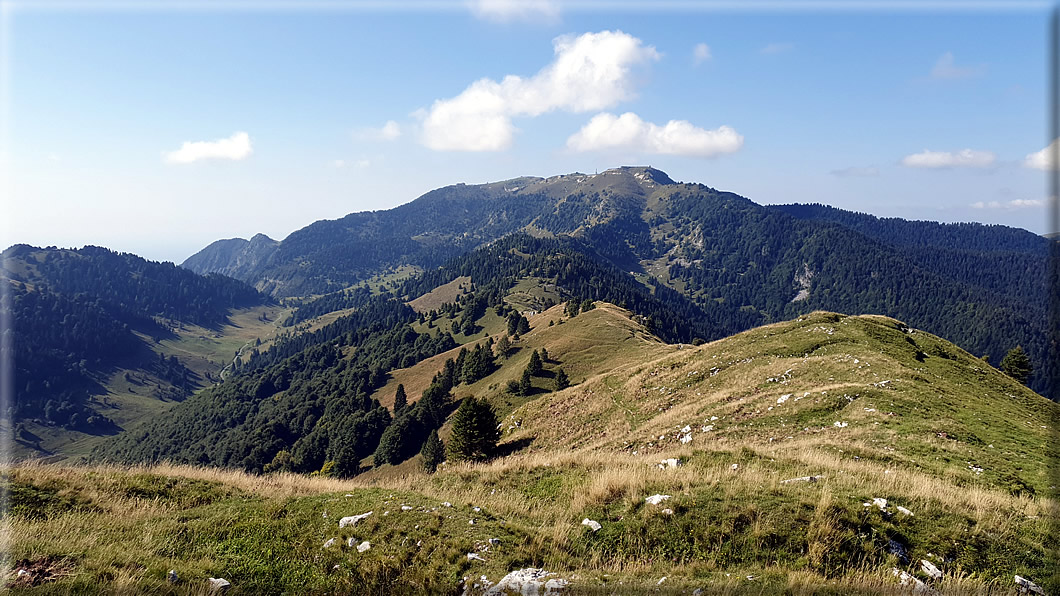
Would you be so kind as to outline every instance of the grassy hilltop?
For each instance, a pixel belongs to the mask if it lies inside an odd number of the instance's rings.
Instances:
[[[495,583],[511,570],[536,566],[570,582],[570,593],[834,593],[894,593],[903,589],[891,569],[905,570],[942,593],[1015,593],[1014,574],[1031,579],[1051,594],[1060,590],[1057,571],[1055,446],[1050,433],[1058,408],[958,347],[889,318],[816,313],[696,347],[663,345],[620,308],[602,304],[571,319],[558,306],[531,318],[532,329],[515,344],[519,349],[489,377],[454,390],[456,399],[472,394],[491,398],[502,414],[502,457],[483,464],[446,464],[431,476],[418,469],[418,457],[397,467],[383,466],[349,481],[284,474],[262,476],[186,466],[147,467],[26,465],[9,470],[11,557],[56,580],[15,590],[28,593],[207,593],[207,577],[224,577],[234,585],[228,593],[460,593],[464,578]],[[567,390],[514,399],[503,391],[507,380],[518,378],[532,351],[543,347],[576,384]],[[437,371],[444,354],[392,374],[408,388]],[[373,512],[354,527],[339,528],[339,518]],[[934,580],[921,567],[927,559],[944,574]],[[165,580],[170,568],[182,579],[174,585]],[[652,495],[667,495],[657,506],[644,500]],[[583,518],[600,523],[598,532],[582,524]]]

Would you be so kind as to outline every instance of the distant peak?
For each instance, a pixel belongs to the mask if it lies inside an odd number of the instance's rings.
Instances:
[[[664,185],[675,184],[675,181],[670,178],[666,173],[650,166],[620,166],[620,167],[609,169],[603,173],[625,174],[630,175],[642,181],[648,181]]]

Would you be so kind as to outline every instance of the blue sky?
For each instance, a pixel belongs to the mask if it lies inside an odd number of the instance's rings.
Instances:
[[[437,186],[650,164],[679,179],[732,191],[761,203],[820,202],[882,216],[1005,224],[1045,233],[1048,186],[1042,151],[1051,141],[1047,133],[1048,6],[967,10],[806,10],[733,12],[707,3],[656,12],[631,5],[574,5],[538,0],[513,6],[506,0],[448,5],[429,11],[416,4],[383,9],[338,2],[313,11],[248,4],[226,11],[165,4],[146,10],[95,4],[87,7],[17,4],[7,9],[7,87],[8,241],[73,247],[93,243],[159,260],[180,261],[213,240],[264,233],[278,239],[316,220],[400,205]]]

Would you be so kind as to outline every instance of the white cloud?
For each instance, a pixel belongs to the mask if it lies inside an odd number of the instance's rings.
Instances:
[[[879,171],[875,166],[863,167],[852,166],[845,168],[831,171],[830,174],[834,176],[843,178],[850,177],[876,177],[879,175]]]
[[[381,128],[368,128],[360,130],[357,136],[363,139],[372,140],[393,141],[400,137],[402,133],[401,127],[395,120],[388,120]]]
[[[362,169],[365,168],[369,167],[371,165],[371,161],[367,159],[362,159],[355,162],[355,166]]]
[[[908,167],[937,169],[959,167],[985,168],[994,164],[995,156],[992,152],[964,149],[955,153],[951,152],[940,152],[925,150],[920,153],[910,155],[903,158],[901,163]]]
[[[1046,201],[1042,199],[1017,199],[1006,202],[992,201],[987,202],[981,201],[973,203],[969,206],[976,209],[1002,209],[1000,208],[1012,209],[1036,207],[1043,207]]]
[[[694,61],[696,65],[700,64],[705,61],[712,59],[712,54],[709,46],[705,43],[699,43],[694,47],[693,52]]]
[[[931,72],[931,77],[937,79],[957,79],[973,77],[985,73],[985,65],[981,65],[972,67],[960,67],[955,64],[955,58],[951,52],[946,52],[937,61]]]
[[[249,136],[246,132],[236,132],[231,137],[210,141],[184,142],[180,149],[166,154],[164,159],[169,163],[184,164],[209,159],[215,159],[240,160],[244,159],[252,153],[252,148]]]
[[[429,110],[418,114],[423,118],[421,142],[433,150],[496,151],[506,149],[512,144],[516,130],[511,118],[519,116],[533,117],[555,110],[581,112],[603,109],[635,97],[633,66],[657,60],[661,54],[637,38],[620,31],[604,31],[577,36],[562,36],[553,40],[555,59],[530,78],[509,75],[499,82],[486,78],[474,82],[456,97],[435,101]]]
[[[1042,150],[1029,154],[1025,157],[1024,166],[1030,168],[1046,171],[1056,169],[1055,159],[1058,151],[1058,142],[1060,139],[1056,139]]]
[[[790,43],[770,43],[759,50],[759,53],[763,55],[771,55],[785,53],[794,49],[794,45]]]
[[[340,159],[336,159],[331,162],[332,167],[339,169],[340,169],[344,168],[346,164],[345,160]]]
[[[518,20],[543,20],[550,23],[558,19],[559,13],[559,3],[554,0],[470,0],[468,4],[470,9],[475,16],[487,20],[498,22],[508,22]]]
[[[739,150],[743,144],[743,137],[730,127],[722,126],[714,130],[699,128],[684,120],[671,120],[662,127],[643,120],[631,111],[618,116],[608,113],[597,114],[581,129],[567,140],[567,147],[576,152],[612,149],[632,150],[652,154],[682,155],[700,157],[711,157]]]

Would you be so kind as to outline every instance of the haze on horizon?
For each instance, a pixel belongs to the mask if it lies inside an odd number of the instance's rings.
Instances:
[[[391,10],[265,11],[44,9],[22,4],[6,11],[8,100],[9,238],[2,243],[67,246],[98,245],[177,263],[214,240],[265,233],[276,240],[318,219],[334,219],[351,212],[392,208],[440,186],[603,170],[623,165],[652,165],[679,181],[698,182],[763,203],[817,202],[887,217],[996,223],[1047,233],[1047,40],[1049,7],[893,13],[878,10],[765,12],[592,10],[547,0],[523,3],[481,0],[426,13],[399,4]]]

